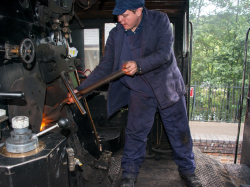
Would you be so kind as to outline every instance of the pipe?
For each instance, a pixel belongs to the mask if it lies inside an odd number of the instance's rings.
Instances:
[[[241,96],[240,109],[239,113],[238,130],[236,142],[235,155],[234,164],[238,163],[237,162],[238,148],[240,132],[241,124],[241,118],[243,107],[244,92],[245,76],[246,67],[247,57],[247,48],[248,36],[250,28],[249,27],[246,34],[245,45],[245,50],[244,61],[243,74],[242,85]]]
[[[190,25],[190,59],[188,65],[188,88],[189,86],[188,91],[187,107],[187,111],[188,121],[189,121],[190,103],[190,96],[191,80],[191,73],[192,57],[192,51],[193,35],[193,25],[191,21],[189,21]]]

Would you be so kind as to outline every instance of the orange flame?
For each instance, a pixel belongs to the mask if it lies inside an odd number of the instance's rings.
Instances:
[[[42,122],[40,127],[40,131],[43,131],[45,126],[46,126],[46,123],[44,122]]]

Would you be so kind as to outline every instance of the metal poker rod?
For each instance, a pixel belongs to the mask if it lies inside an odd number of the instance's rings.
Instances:
[[[76,96],[79,97],[86,95],[88,93],[89,93],[97,88],[106,84],[116,79],[121,77],[121,76],[125,75],[124,71],[120,70],[102,79],[86,88],[76,93]],[[69,100],[70,99],[66,98],[59,104],[57,104],[53,107],[57,107],[58,105],[62,105],[68,102]]]

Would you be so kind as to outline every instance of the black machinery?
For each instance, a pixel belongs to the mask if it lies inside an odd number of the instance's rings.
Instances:
[[[0,3],[0,131],[0,187],[31,186],[83,186],[97,184],[104,186],[110,186],[117,178],[117,170],[120,171],[120,157],[115,158],[111,155],[122,147],[124,139],[124,128],[126,124],[126,108],[119,110],[108,122],[106,114],[107,83],[123,75],[123,72],[117,72],[102,80],[79,93],[74,94],[73,89],[86,77],[77,75],[77,67],[84,67],[84,59],[75,55],[76,51],[74,44],[81,46],[81,34],[72,35],[75,28],[81,29],[86,25],[90,28],[96,27],[103,29],[105,23],[116,22],[112,12],[116,0],[8,0]],[[150,9],[157,9],[168,14],[175,29],[175,42],[174,49],[178,64],[188,90],[190,86],[190,78],[188,74],[188,58],[188,23],[189,1],[153,1],[146,0],[146,6]],[[160,153],[171,153],[171,150],[153,150],[152,145],[155,139],[159,140],[158,133],[162,138],[162,131],[158,126],[160,119],[156,116],[156,126],[149,135],[149,153],[148,158],[155,158],[150,154],[154,151]],[[77,104],[67,105],[67,95],[69,91]],[[249,166],[248,151],[243,151],[242,160]],[[203,164],[206,170],[217,164]],[[249,133],[249,128],[247,123],[245,133],[246,138]],[[243,144],[246,148],[249,142],[245,137]],[[205,159],[201,155],[197,161]],[[99,36],[103,39],[104,32]],[[159,153],[155,159],[160,159]],[[101,39],[100,44],[104,46]],[[84,49],[78,47],[79,51]],[[79,96],[83,97],[78,101]],[[94,123],[95,119],[99,124]]]
[[[55,186],[59,184],[61,186],[68,186],[67,157],[66,151],[72,152],[72,150],[66,147],[66,138],[58,133],[51,133],[44,136],[40,138],[40,136],[55,128],[60,126],[62,128],[67,126],[68,121],[65,119],[60,119],[57,124],[39,133],[35,134],[29,129],[29,119],[25,116],[17,116],[12,119],[12,125],[13,131],[10,132],[10,136],[4,141],[5,145],[0,148],[1,186],[17,186],[21,184],[25,184],[25,186],[37,186],[50,185]],[[81,164],[77,159],[69,159],[70,164]],[[31,177],[31,181],[26,179],[28,178],[23,176],[32,176],[36,173],[39,175],[36,177]],[[50,175],[43,175],[40,171],[42,170]]]
[[[82,62],[75,56],[76,48],[71,48],[72,38],[69,23],[73,18],[78,21],[80,28],[84,27],[75,13],[74,0],[11,0],[1,2],[0,11],[0,97],[0,179],[0,186],[71,186],[82,185],[84,180],[96,183],[100,183],[106,180],[110,167],[112,150],[120,148],[120,130],[111,131],[109,135],[104,131],[97,132],[93,123],[91,117],[85,97],[76,103],[85,112],[80,113],[76,105],[67,105],[65,101],[59,108],[55,106],[67,98],[67,93],[73,90],[75,79],[79,85],[80,79],[75,69]],[[97,1],[82,1],[78,0],[76,4],[86,10]],[[105,84],[113,79],[109,78],[100,84]],[[65,128],[56,128],[58,124]],[[94,89],[102,85],[97,84]],[[68,120],[63,121],[62,117]],[[88,90],[84,95],[92,90]]]

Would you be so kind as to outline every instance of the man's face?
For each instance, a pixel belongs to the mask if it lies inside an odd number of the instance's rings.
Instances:
[[[124,28],[126,30],[130,30],[134,31],[138,26],[140,23],[142,16],[142,9],[140,8],[138,8],[135,13],[129,10],[128,10],[121,15],[118,15],[118,22],[120,22]]]

